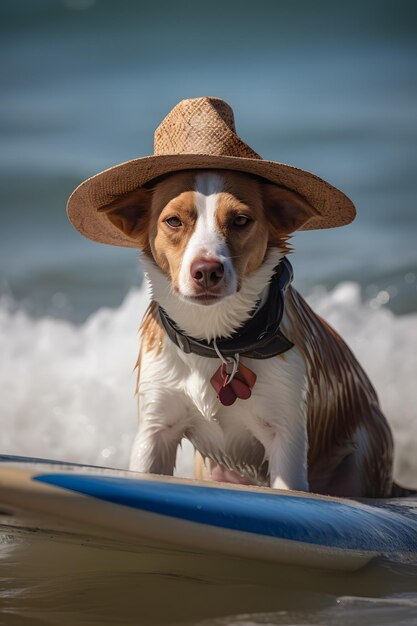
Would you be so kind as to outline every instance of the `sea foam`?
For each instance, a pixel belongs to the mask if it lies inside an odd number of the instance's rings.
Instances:
[[[0,408],[1,412],[0,453],[44,457],[114,467],[126,467],[137,420],[134,394],[136,382],[134,368],[139,347],[138,327],[148,301],[146,288],[130,292],[119,308],[98,310],[81,326],[49,317],[34,319],[5,300],[0,301]],[[396,446],[395,476],[406,485],[417,487],[417,339],[417,315],[397,316],[384,307],[383,297],[367,302],[361,301],[360,286],[354,283],[342,283],[330,292],[318,289],[307,298],[315,310],[327,319],[346,340],[367,372],[378,392],[382,407],[393,429]],[[177,474],[192,475],[192,449],[186,441],[178,457]]]

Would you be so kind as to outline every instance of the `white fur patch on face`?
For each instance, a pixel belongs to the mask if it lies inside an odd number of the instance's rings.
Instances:
[[[191,267],[194,262],[201,259],[208,259],[217,261],[223,265],[224,269],[220,295],[222,297],[232,295],[237,290],[237,278],[226,243],[218,227],[216,218],[219,196],[223,189],[224,183],[223,178],[217,174],[206,172],[196,175],[194,196],[197,213],[197,218],[194,231],[185,249],[179,274],[179,289],[180,295],[186,298],[196,296],[196,287],[191,274]]]

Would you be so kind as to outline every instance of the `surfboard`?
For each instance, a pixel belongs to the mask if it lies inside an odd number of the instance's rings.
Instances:
[[[417,498],[364,501],[329,497],[306,493],[219,483],[212,483],[41,459],[2,455],[0,459],[0,528],[22,528],[65,531],[74,537],[93,536],[99,541],[112,540],[126,544],[134,549],[142,546],[234,556],[300,566],[348,571],[358,569],[379,557],[394,559],[398,562],[415,562],[417,555]]]

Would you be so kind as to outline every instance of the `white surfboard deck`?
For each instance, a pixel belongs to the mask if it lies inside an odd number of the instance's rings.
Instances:
[[[417,498],[357,501],[296,492],[218,483],[212,483],[24,457],[0,456],[0,525],[50,530],[57,528],[81,537],[86,534],[96,537],[98,541],[113,540],[134,547],[168,547],[175,550],[222,554],[286,564],[346,571],[358,569],[379,556],[406,562],[417,561]]]

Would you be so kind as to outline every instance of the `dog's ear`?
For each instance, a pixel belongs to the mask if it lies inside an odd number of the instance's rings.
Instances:
[[[148,246],[148,229],[150,218],[150,214],[152,193],[150,189],[143,188],[139,188],[135,190],[117,198],[107,205],[100,207],[98,211],[105,214],[109,221],[126,235],[137,240],[139,248],[144,249]]]
[[[295,192],[280,186],[268,183],[265,183],[262,188],[263,194],[264,207],[272,227],[278,231],[281,235],[289,235],[297,230],[313,216],[319,213],[301,196]]]

